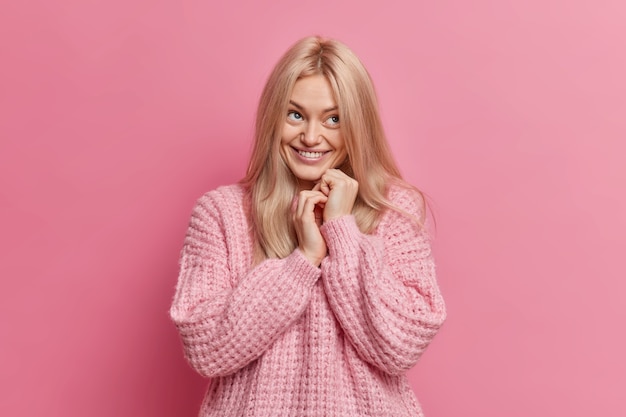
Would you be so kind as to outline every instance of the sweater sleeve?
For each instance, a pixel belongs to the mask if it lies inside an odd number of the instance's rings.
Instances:
[[[410,217],[392,210],[387,210],[373,235],[361,234],[353,216],[342,216],[323,225],[322,229],[330,254],[322,263],[322,278],[329,303],[349,340],[363,360],[390,374],[401,374],[415,364],[442,324],[446,315],[445,306],[436,282],[434,265],[428,232],[416,224]],[[397,190],[389,196],[392,203],[405,212],[419,218],[421,211],[421,198],[417,193],[406,190]]]
[[[193,211],[181,254],[180,269],[176,291],[170,314],[180,333],[186,357],[193,368],[206,377],[216,377],[231,374],[242,368],[257,358],[302,314],[309,302],[312,287],[320,276],[320,270],[314,266],[297,250],[284,259],[267,259],[240,277],[234,277],[230,267],[229,258],[243,262],[239,248],[233,248],[228,243],[235,234],[225,233],[225,227],[242,228],[235,231],[238,239],[248,239],[248,231],[240,224],[226,216],[223,201],[218,203],[209,197],[210,193],[200,199]]]

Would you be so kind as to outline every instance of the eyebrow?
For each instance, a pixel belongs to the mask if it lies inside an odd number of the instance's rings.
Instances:
[[[304,111],[304,107],[297,103],[292,100],[290,100],[289,103],[301,111]],[[333,107],[325,109],[324,109],[322,113],[326,113],[337,110],[338,108],[338,106],[333,106]]]

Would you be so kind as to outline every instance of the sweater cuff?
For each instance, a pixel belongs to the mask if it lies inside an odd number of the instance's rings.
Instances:
[[[360,238],[361,232],[356,223],[356,221],[353,215],[345,215],[331,220],[320,227],[320,230],[327,244],[328,249],[331,256],[335,254],[337,250],[349,251],[354,247],[358,247]]]
[[[294,282],[299,282],[303,285],[308,286],[313,286],[320,277],[321,273],[320,269],[316,266],[312,264],[300,250],[297,247],[285,260],[289,266],[288,270],[293,271],[293,278]]]

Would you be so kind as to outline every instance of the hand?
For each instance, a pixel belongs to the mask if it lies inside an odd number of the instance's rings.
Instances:
[[[328,221],[341,216],[351,214],[355,202],[358,194],[358,182],[354,179],[350,177],[342,171],[337,169],[329,169],[321,178],[320,182],[315,186],[313,190],[319,189],[328,199],[325,203],[323,213],[323,218],[324,222]]]
[[[294,211],[293,220],[300,250],[314,265],[319,266],[322,260],[326,255],[327,251],[326,242],[322,236],[319,228],[322,222],[322,208],[328,199],[320,190],[304,190],[299,193],[297,203]]]

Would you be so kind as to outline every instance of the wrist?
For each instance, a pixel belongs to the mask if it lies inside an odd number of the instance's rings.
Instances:
[[[305,258],[312,264],[317,267],[319,267],[325,255],[321,256],[314,254],[307,253],[304,249],[300,247],[299,249],[302,253]]]

